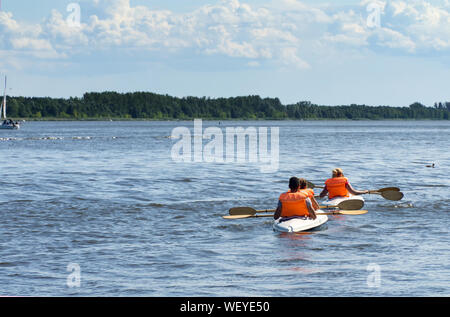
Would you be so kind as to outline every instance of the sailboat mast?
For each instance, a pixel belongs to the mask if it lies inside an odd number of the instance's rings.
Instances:
[[[2,118],[5,119],[6,119],[6,92],[7,82],[7,78],[5,75],[5,84],[3,100],[2,109],[0,109],[0,110],[4,110],[2,112]]]

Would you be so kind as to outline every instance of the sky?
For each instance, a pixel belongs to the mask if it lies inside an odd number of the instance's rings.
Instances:
[[[412,0],[408,1],[354,0],[331,1],[319,0],[81,0],[1,0],[0,23],[0,74],[8,76],[8,95],[21,96],[81,97],[86,92],[116,91],[121,92],[146,91],[176,96],[225,97],[256,95],[281,99],[283,105],[306,101],[324,105],[363,104],[372,105],[407,106],[417,101],[431,107],[435,102],[450,101],[449,77],[450,71],[450,0]]]

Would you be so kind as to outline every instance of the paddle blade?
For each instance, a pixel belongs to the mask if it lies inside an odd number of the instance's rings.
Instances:
[[[235,215],[223,216],[224,219],[234,220],[239,219],[244,219],[253,217],[255,215],[248,214],[246,215]]]
[[[229,214],[232,216],[243,215],[252,215],[256,214],[257,211],[254,209],[250,207],[234,207],[229,210]]]
[[[317,186],[313,183],[307,180],[306,179],[307,187],[311,189],[317,188],[322,189],[325,187],[321,186]]]
[[[338,204],[339,209],[346,210],[358,210],[364,207],[364,203],[365,202],[359,199],[348,199]]]
[[[312,183],[308,181],[306,181],[307,185],[308,188],[313,189],[315,188],[315,184]]]
[[[399,188],[395,187],[389,187],[385,188],[382,188],[376,191],[381,192],[391,191],[395,191],[399,192],[400,190]]]
[[[224,219],[233,220],[239,219],[256,218],[267,218],[272,217],[273,219],[273,215],[260,215],[249,214],[245,215],[235,215],[223,216]]]
[[[246,215],[251,214],[249,215],[254,215],[257,213],[272,213],[276,211],[275,209],[259,210],[255,210],[254,208],[248,207],[234,207],[229,210],[229,214],[232,215]]]
[[[368,213],[368,210],[341,210],[337,213],[339,214],[348,215],[362,215]]]
[[[405,195],[401,192],[395,191],[383,191],[385,192],[381,192],[382,197],[388,200],[394,201],[398,201],[402,199],[404,196]]]
[[[316,212],[316,215],[362,215],[368,213],[368,210],[338,210],[334,212]]]

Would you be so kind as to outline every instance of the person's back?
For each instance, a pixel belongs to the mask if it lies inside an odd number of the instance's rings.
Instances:
[[[279,198],[279,203],[276,211],[274,217],[276,220],[280,217],[284,218],[299,217],[310,217],[314,219],[316,218],[312,201],[314,198],[314,190],[306,188],[306,180],[302,179],[301,180],[296,177],[292,177],[289,182],[290,191],[281,194]]]
[[[329,178],[325,183],[325,185],[328,191],[328,195],[329,199],[340,196],[341,197],[347,197],[349,196],[349,192],[346,185],[348,184],[348,178],[344,177],[342,169],[338,168],[332,171],[332,178]]]
[[[321,193],[319,197],[323,197],[328,194],[328,199],[332,199],[336,197],[349,197],[351,193],[351,195],[360,195],[368,193],[368,190],[361,191],[355,190],[351,185],[348,179],[344,175],[342,169],[337,168],[332,171],[332,177],[328,179],[325,183],[325,187]]]

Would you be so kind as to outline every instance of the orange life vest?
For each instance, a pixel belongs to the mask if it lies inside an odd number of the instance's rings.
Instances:
[[[312,189],[303,189],[294,193],[290,192],[291,191],[281,194],[279,199],[282,205],[281,217],[304,216],[309,216],[309,211],[306,203],[306,199],[314,196],[314,193]]]
[[[308,196],[308,198],[313,198],[314,196],[314,190],[310,188],[305,188],[307,189],[302,189],[298,190],[301,191],[307,194]]]
[[[338,196],[345,197],[349,197],[349,193],[346,187],[347,182],[348,184],[348,179],[345,177],[336,177],[328,179],[325,183],[326,187],[328,191],[328,195],[329,199],[331,199]]]

